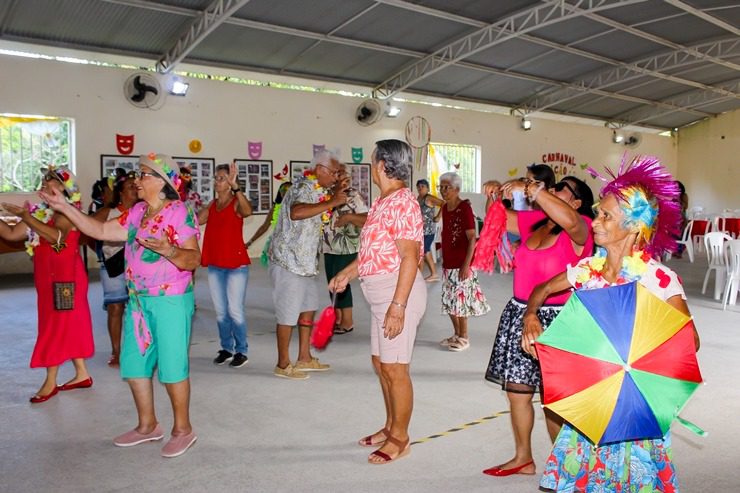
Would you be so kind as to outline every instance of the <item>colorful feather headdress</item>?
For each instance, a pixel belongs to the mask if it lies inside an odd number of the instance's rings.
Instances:
[[[640,239],[644,242],[644,250],[656,258],[666,252],[675,252],[677,247],[676,239],[680,232],[682,220],[679,198],[680,190],[674,178],[660,163],[658,158],[651,156],[636,156],[630,161],[624,154],[617,174],[607,167],[606,172],[611,178],[604,177],[592,168],[588,168],[588,172],[606,183],[600,192],[601,197],[611,194],[615,195],[621,203],[629,227],[637,227]]]

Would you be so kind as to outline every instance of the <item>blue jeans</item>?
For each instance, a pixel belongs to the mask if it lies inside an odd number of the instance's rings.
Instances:
[[[222,349],[234,353],[247,354],[248,347],[247,338],[247,326],[245,312],[245,299],[249,273],[248,266],[230,269],[208,266],[208,275],[210,290],[215,310],[221,345]]]

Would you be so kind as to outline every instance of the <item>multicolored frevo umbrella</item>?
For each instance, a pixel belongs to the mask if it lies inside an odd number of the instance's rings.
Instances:
[[[544,405],[568,421],[594,443],[600,445],[613,442],[662,437],[702,380],[695,354],[693,327],[689,317],[655,296],[637,282],[600,289],[576,291],[550,326],[537,340],[537,350],[543,374]]]

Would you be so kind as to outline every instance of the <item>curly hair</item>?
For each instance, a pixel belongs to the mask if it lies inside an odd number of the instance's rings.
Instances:
[[[405,142],[395,139],[379,140],[375,143],[376,147],[374,154],[376,161],[384,161],[384,170],[388,178],[406,182],[409,180],[413,155],[411,147]]]

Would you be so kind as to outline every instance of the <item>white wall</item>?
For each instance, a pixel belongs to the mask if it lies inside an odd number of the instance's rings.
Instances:
[[[679,144],[678,175],[686,187],[689,198],[689,206],[704,206],[706,211],[720,213],[725,209],[740,209],[740,110],[736,110],[679,130],[678,137]]]
[[[532,131],[522,131],[516,118],[497,114],[405,103],[400,118],[385,119],[370,127],[362,127],[354,123],[353,116],[360,98],[250,86],[206,80],[191,80],[190,91],[186,98],[169,97],[164,107],[157,111],[138,109],[125,102],[121,87],[132,71],[126,70],[0,55],[0,113],[38,114],[74,118],[75,124],[77,174],[83,191],[89,191],[100,172],[99,154],[116,154],[115,134],[136,134],[135,154],[159,152],[188,157],[188,142],[196,137],[204,145],[199,157],[214,157],[217,163],[247,157],[247,141],[263,141],[263,159],[273,159],[276,171],[289,160],[310,160],[313,144],[341,147],[345,160],[351,161],[351,147],[363,147],[367,163],[374,141],[386,138],[403,138],[406,121],[412,116],[421,115],[431,123],[433,141],[478,145],[482,154],[482,179],[508,179],[510,170],[516,168],[515,176],[522,175],[527,164],[541,161],[543,153],[560,152],[575,156],[577,164],[588,163],[598,169],[605,165],[617,165],[625,147],[611,142],[611,130],[602,127],[534,118]],[[628,151],[657,155],[675,173],[678,160],[674,139],[645,133],[641,147]],[[31,270],[22,254],[0,255],[0,273]],[[263,215],[246,220],[245,234],[247,238],[262,221]],[[5,195],[0,200],[19,202],[24,197]],[[261,243],[253,245],[251,253],[256,258],[263,247]],[[573,174],[586,178],[586,173],[576,166]],[[588,177],[587,181],[597,187],[599,183]],[[415,170],[414,179],[426,172]]]

